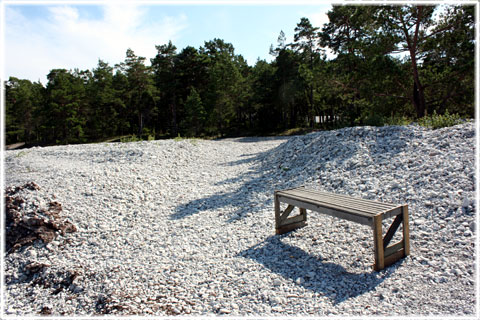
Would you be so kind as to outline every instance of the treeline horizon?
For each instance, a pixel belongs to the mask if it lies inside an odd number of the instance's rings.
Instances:
[[[331,129],[344,126],[375,125],[400,122],[404,119],[419,119],[427,115],[453,113],[466,118],[474,118],[475,104],[475,5],[448,5],[436,19],[437,6],[415,5],[393,6],[335,6],[328,12],[329,22],[319,27],[313,26],[307,18],[301,18],[294,31],[294,41],[288,44],[282,30],[275,45],[271,45],[270,54],[275,58],[270,62],[260,59],[251,67],[242,56],[236,53],[233,44],[217,39],[207,41],[197,49],[189,45],[179,52],[173,43],[156,45],[157,53],[150,61],[150,66],[145,65],[146,58],[138,56],[128,48],[125,60],[112,66],[100,59],[93,70],[52,69],[47,76],[47,84],[11,77],[5,83],[5,130],[6,144],[21,142],[33,145],[47,145],[95,142],[126,135],[160,138],[177,137],[230,136],[270,134],[300,127]],[[326,59],[326,49],[336,54],[334,59]],[[316,124],[316,116],[327,122]]]

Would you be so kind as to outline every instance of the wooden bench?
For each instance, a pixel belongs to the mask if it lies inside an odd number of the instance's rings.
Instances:
[[[306,225],[307,213],[307,209],[355,222],[372,227],[373,231],[374,243],[375,264],[373,266],[376,271],[381,270],[402,258],[410,254],[408,212],[408,206],[377,202],[370,200],[360,199],[349,196],[310,190],[302,187],[279,191],[275,191],[275,222],[276,234],[283,234]],[[388,246],[401,223],[403,224],[403,239],[398,243]],[[382,231],[382,220],[395,217],[384,237]],[[299,207],[299,215],[289,217],[294,207]],[[284,203],[289,204],[282,213],[280,207],[280,203]]]

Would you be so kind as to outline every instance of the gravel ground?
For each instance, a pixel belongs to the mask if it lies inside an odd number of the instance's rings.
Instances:
[[[61,204],[61,216],[75,226],[76,232],[58,233],[54,240],[46,244],[38,240],[4,256],[5,288],[5,314],[10,315],[230,315],[254,316],[299,315],[321,316],[332,315],[413,315],[476,316],[475,257],[476,210],[475,193],[475,129],[472,121],[454,127],[432,130],[417,126],[359,127],[280,138],[240,138],[212,141],[194,140],[75,145],[8,151],[4,153],[5,187],[17,187],[33,181],[40,188],[25,188],[16,192],[24,201],[20,208],[24,214],[47,211],[51,201]],[[321,190],[388,202],[409,204],[412,255],[379,272],[373,271],[373,233],[369,227],[311,212],[307,226],[281,236],[274,235],[273,191],[301,185]]]

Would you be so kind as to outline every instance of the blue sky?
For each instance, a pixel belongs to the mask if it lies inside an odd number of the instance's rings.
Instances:
[[[4,63],[4,74],[7,79],[11,76],[46,83],[46,76],[51,69],[58,68],[90,70],[96,67],[99,58],[113,65],[124,60],[127,48],[133,49],[136,54],[147,58],[147,62],[156,55],[155,45],[167,44],[170,39],[179,51],[189,45],[198,49],[206,41],[219,38],[233,44],[236,53],[244,56],[250,65],[254,65],[258,57],[270,61],[269,48],[271,44],[276,45],[277,37],[282,29],[285,33],[288,41],[293,41],[294,29],[301,17],[308,17],[314,26],[320,27],[329,20],[325,14],[332,7],[328,2],[314,1],[300,2],[289,2],[278,5],[278,1],[266,2],[254,5],[250,2],[238,1],[233,5],[226,1],[213,4],[202,2],[198,5],[187,4],[179,5],[163,2],[105,1],[101,2],[31,1],[26,2],[4,1]]]

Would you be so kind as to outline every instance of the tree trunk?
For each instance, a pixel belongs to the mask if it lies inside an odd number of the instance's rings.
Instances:
[[[425,103],[424,88],[421,83],[419,77],[417,62],[417,55],[416,57],[418,43],[418,39],[421,21],[421,19],[423,12],[423,6],[418,6],[417,9],[418,11],[414,34],[413,35],[413,39],[411,38],[407,27],[403,18],[402,19],[403,30],[409,51],[412,67],[412,71],[414,83],[413,94],[413,103],[417,114],[417,118],[425,117]]]
[[[291,111],[290,126],[291,128],[295,128],[297,124],[297,108],[294,104],[290,109]]]
[[[138,136],[141,137],[142,135],[144,124],[143,114],[141,111],[139,114],[139,127]]]
[[[172,120],[173,136],[177,137],[178,131],[177,121],[176,98],[174,94],[172,104],[171,103]]]
[[[310,127],[313,128],[314,128],[314,122],[315,112],[314,108],[313,93],[313,87],[310,87],[310,93],[309,91],[310,98],[309,96],[311,106],[310,111],[311,114],[310,119]]]
[[[410,59],[412,60],[413,85],[413,104],[417,113],[417,118],[421,118],[425,116],[425,94],[424,89],[420,81],[420,77],[418,76],[417,55],[418,38],[420,27],[421,19],[423,12],[423,6],[418,6],[418,10],[417,19],[415,26],[415,32],[413,35],[413,39],[410,39],[408,32],[406,29],[404,23],[404,30],[410,55]]]
[[[426,108],[425,101],[424,91],[422,86],[417,85],[417,81],[414,81],[413,94],[413,103],[416,111],[417,117],[417,118],[421,118],[425,116],[425,112]]]

